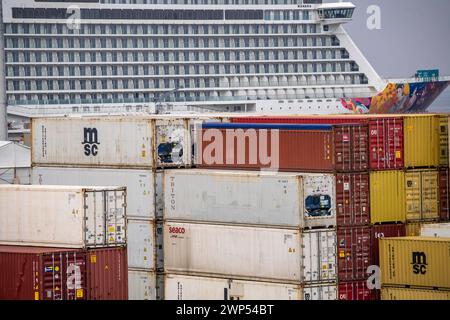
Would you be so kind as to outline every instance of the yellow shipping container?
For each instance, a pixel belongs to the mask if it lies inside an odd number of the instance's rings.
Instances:
[[[450,291],[435,290],[419,289],[413,289],[397,287],[382,287],[381,292],[381,300],[450,300]]]
[[[430,167],[439,167],[440,136],[439,132],[440,126],[440,115],[404,115],[404,144],[405,148],[404,152],[405,158],[405,168]]]
[[[439,218],[439,172],[436,170],[413,170],[405,172],[405,187],[406,209],[406,221],[417,220],[435,220]]]
[[[407,286],[450,289],[450,238],[414,237],[400,237],[398,238],[380,238],[379,242],[380,248],[380,258],[381,282],[383,286]]]
[[[448,167],[449,165],[449,144],[448,129],[448,125],[449,117],[446,115],[441,115],[440,118],[440,129],[439,127],[440,137],[439,164],[442,167]]]
[[[405,194],[405,188],[404,184],[405,180],[405,173],[402,171],[377,171],[370,173],[370,207],[371,223],[373,224],[383,222],[406,222]]]
[[[436,223],[433,221],[430,221],[426,222],[406,222],[406,236],[412,237],[415,236],[420,236],[421,232],[421,227],[426,224],[431,224]]]

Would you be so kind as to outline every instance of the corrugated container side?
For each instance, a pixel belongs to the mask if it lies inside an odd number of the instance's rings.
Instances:
[[[156,267],[155,228],[154,221],[134,220],[129,219],[127,223],[128,233],[127,251],[128,263],[128,268],[139,269],[143,269],[149,271],[154,271]]]
[[[367,287],[367,282],[364,280],[360,281],[340,282],[338,285],[338,300],[353,300],[351,301],[360,300],[377,300],[378,296],[377,290],[372,290]]]
[[[368,125],[352,125],[341,124],[333,126],[333,144],[334,152],[333,159],[334,169],[339,172],[366,171],[369,167],[369,157]]]
[[[307,285],[303,287],[303,289],[304,295],[303,300],[323,300],[327,301],[332,300],[337,300],[338,293],[337,286],[336,284],[318,284],[316,285]]]
[[[165,275],[165,300],[302,300],[303,296],[303,288],[299,285],[266,282],[238,280],[231,278],[223,278],[201,277],[184,275],[170,274]]]
[[[439,174],[437,170],[410,170],[405,173],[405,186],[406,208],[406,219],[411,221],[418,220],[437,220],[439,217]]]
[[[63,247],[72,247],[77,248],[99,246],[110,246],[126,243],[126,193],[125,188],[105,187],[35,186],[13,185],[0,185],[0,194],[0,243],[11,245],[25,245]]]
[[[387,237],[402,237],[406,236],[406,228],[405,224],[384,224],[380,225],[376,225],[372,226],[372,255],[373,253],[372,263],[375,265],[379,265],[379,239]]]
[[[32,165],[54,165],[61,166],[66,165],[92,167],[124,167],[147,168],[154,167],[153,156],[153,124],[149,119],[112,117],[96,117],[70,118],[32,118]]]
[[[370,172],[370,216],[372,224],[390,222],[406,222],[405,191],[405,175],[403,171],[377,171],[375,172]]]
[[[439,223],[435,224],[425,224],[421,226],[420,236],[429,237],[441,237],[450,238],[450,223]]]
[[[88,250],[87,265],[87,271],[89,287],[89,300],[128,300],[128,276],[127,255],[127,251],[126,247],[115,247],[111,248],[104,248]]]
[[[404,117],[405,167],[408,168],[433,167],[438,167],[439,163],[440,135],[439,130],[440,120],[438,115],[406,115]]]
[[[261,130],[256,129],[256,136],[251,135],[248,130],[238,131],[242,129],[204,129],[199,131],[198,146],[200,159],[196,160],[200,167],[215,168],[254,169],[267,168],[278,169],[281,171],[300,171],[333,172],[332,135],[331,131],[322,130],[272,130],[268,129],[266,135],[261,135]],[[234,134],[238,136],[238,141],[244,141],[245,147],[243,152],[239,152],[241,157],[245,155],[245,161],[238,161],[237,144],[234,144],[227,140],[227,133],[230,135]],[[259,156],[256,160],[249,159],[249,144],[256,151],[266,150],[269,159],[266,164]],[[220,136],[221,145],[213,138],[208,137],[210,133]],[[278,164],[270,158],[273,155],[276,160],[276,153],[278,153]],[[253,137],[252,139],[245,139],[245,135],[249,135]],[[308,150],[307,154],[303,150]]]
[[[450,221],[450,196],[449,192],[450,188],[450,183],[449,168],[441,169],[439,171],[439,217],[441,221]]]
[[[71,185],[94,186],[123,186],[127,188],[127,217],[150,219],[155,219],[154,200],[155,196],[154,183],[154,176],[151,170],[115,169],[89,168],[45,167],[33,167],[32,172],[32,184],[47,185]]]
[[[371,236],[371,230],[370,226],[359,226],[354,227],[338,228],[337,234],[338,276],[339,282],[360,280],[367,278],[367,268],[372,265]]]
[[[300,124],[354,124],[363,123],[367,121],[367,117],[361,116],[334,115],[330,116],[324,115],[318,115],[310,116],[307,115],[303,116],[278,116],[248,117],[231,117],[229,122],[236,123],[259,123]]]
[[[332,229],[316,229],[318,230],[305,231],[301,234],[303,253],[302,252],[303,262],[303,276],[305,284],[324,282],[332,282],[337,280],[336,273],[337,269],[336,256],[336,231]]]
[[[403,122],[402,118],[388,117],[390,118],[376,118],[370,119],[369,124],[370,154],[370,169],[375,170],[389,170],[387,169],[399,170],[404,167],[404,145]]]
[[[381,300],[450,300],[450,291],[433,290],[429,289],[430,290],[424,289],[413,289],[401,287],[382,287],[381,292]]]
[[[405,237],[400,238],[388,238],[380,239],[380,257],[381,279],[382,285],[389,286],[403,286],[441,288],[450,289],[450,273],[448,272],[450,263],[450,238]]]
[[[286,282],[299,283],[302,279],[302,272],[300,238],[300,232],[296,230],[219,225],[166,222],[164,228],[164,263],[166,272],[181,273],[193,275],[230,276],[246,279],[265,280],[269,279]]]
[[[82,300],[86,299],[87,284],[86,277],[85,259],[86,255],[83,251],[76,249],[46,248],[38,247],[0,246],[0,264],[2,271],[0,274],[0,300]]]
[[[129,300],[156,300],[156,276],[155,272],[138,270],[128,269],[128,294]]]
[[[370,211],[369,178],[369,173],[352,173],[344,174],[336,174],[336,212],[337,226],[340,227],[344,226],[365,225],[370,224]]]

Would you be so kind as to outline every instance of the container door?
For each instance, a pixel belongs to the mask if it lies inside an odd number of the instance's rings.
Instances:
[[[106,243],[109,245],[125,245],[127,241],[126,240],[126,190],[112,190],[110,191],[104,191],[104,195],[106,206],[105,210],[106,214],[106,225],[107,239]]]
[[[369,158],[368,153],[369,149],[368,132],[368,127],[362,125],[360,126],[354,126],[351,128],[352,132],[352,151],[351,149],[352,160],[351,171],[364,171],[368,169],[369,165],[368,160]]]
[[[336,239],[336,232],[333,230],[326,230],[322,231],[317,231],[318,235],[319,259],[319,280],[323,282],[328,281],[332,282],[336,280]]]
[[[370,222],[370,211],[369,206],[370,202],[369,195],[369,175],[365,173],[357,174],[337,174],[336,177],[337,216],[337,226],[346,226],[365,225]]]
[[[75,252],[68,252],[64,253],[65,287],[64,285],[65,296],[65,300],[86,300],[87,289],[86,286],[86,253],[74,251]]]
[[[439,187],[440,191],[439,198],[439,212],[440,220],[442,221],[446,221],[450,220],[449,194],[449,169],[443,169],[439,171]]]
[[[372,243],[371,238],[371,232],[370,227],[358,227],[353,229],[353,243],[352,247],[354,263],[353,270],[353,280],[367,279],[367,269],[372,263],[372,254],[371,247]]]
[[[385,121],[382,121],[382,119],[375,119],[370,121],[369,128],[370,150],[370,168],[377,170],[382,170],[386,168],[386,164],[385,153],[386,155],[385,143],[386,139],[385,134],[385,129],[384,127]]]
[[[337,226],[351,226],[353,223],[353,217],[354,213],[352,211],[353,207],[351,203],[352,192],[351,187],[351,179],[349,174],[336,174],[336,194]]]
[[[341,172],[348,171],[352,171],[352,163],[351,144],[352,136],[351,130],[349,126],[336,126],[334,129],[334,161],[335,161],[334,165],[336,170]]]
[[[106,217],[105,207],[106,205],[103,191],[88,191],[84,193],[85,207],[84,205],[85,213],[86,228],[85,231],[85,240],[86,246],[103,246],[106,244],[105,215]]]
[[[436,220],[439,218],[439,214],[438,209],[439,201],[438,178],[438,171],[423,171],[421,175],[421,191],[422,197],[421,201],[422,205],[421,212],[422,210],[422,220]]]
[[[439,160],[439,165],[442,167],[448,167],[449,163],[449,147],[448,126],[448,116],[446,115],[442,115],[444,116],[440,116],[440,123],[439,127],[440,139]]]
[[[42,282],[41,284],[42,288],[40,291],[43,295],[39,300],[65,300],[65,295],[66,279],[64,257],[64,252],[59,252],[61,253],[47,254],[42,256],[41,259],[43,269],[41,270],[42,278]]]
[[[421,219],[421,173],[417,171],[413,172],[408,172],[405,174],[406,208],[406,217],[408,221],[412,221],[416,220],[417,221]]]
[[[353,264],[352,249],[352,228],[341,228],[343,229],[338,229],[337,244],[338,245],[337,249],[338,255],[338,277],[339,281],[347,281],[352,279]]]

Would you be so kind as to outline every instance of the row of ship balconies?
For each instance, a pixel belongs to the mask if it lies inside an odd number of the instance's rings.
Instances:
[[[364,75],[360,74],[355,75],[323,76],[325,75],[315,76],[265,76],[259,77],[255,76],[249,77],[244,76],[204,78],[177,78],[145,79],[124,79],[114,80],[110,79],[84,80],[67,78],[63,80],[7,80],[7,90],[11,92],[17,91],[56,90],[97,90],[120,89],[131,89],[138,90],[172,88],[229,88],[252,87],[277,87],[290,86],[297,87],[320,86],[351,85],[356,85],[367,84],[368,82]]]

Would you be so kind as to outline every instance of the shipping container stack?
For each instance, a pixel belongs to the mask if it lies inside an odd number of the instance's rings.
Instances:
[[[192,162],[192,139],[191,126],[196,123],[206,121],[212,118],[216,121],[221,121],[220,117],[183,115],[159,115],[126,117],[112,116],[94,116],[51,118],[36,118],[32,120],[32,184],[49,185],[80,185],[99,186],[106,185],[127,187],[127,203],[129,299],[136,300],[154,300],[158,298],[157,270],[162,264],[162,254],[157,254],[162,251],[160,218],[162,195],[161,175],[165,168],[183,168],[190,167]]]
[[[126,236],[126,192],[124,188],[115,187],[45,186],[4,185],[0,187],[0,300],[118,300],[127,299],[128,293]]]

